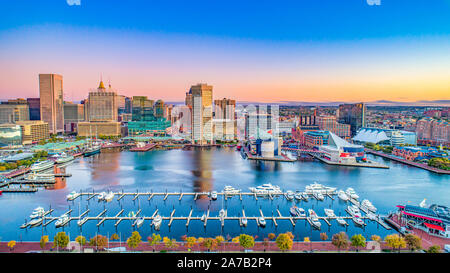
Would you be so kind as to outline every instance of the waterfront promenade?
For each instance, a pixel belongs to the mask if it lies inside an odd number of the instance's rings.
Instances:
[[[371,149],[365,148],[366,152],[367,152],[374,155],[383,157],[392,160],[405,164],[416,167],[424,169],[435,173],[442,174],[450,174],[450,171],[446,170],[444,170],[432,167],[425,164],[414,162],[401,158],[391,155],[386,154],[382,152],[375,151]]]

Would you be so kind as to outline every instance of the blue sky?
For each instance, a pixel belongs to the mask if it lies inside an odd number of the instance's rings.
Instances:
[[[344,100],[356,92],[354,100],[408,100],[407,94],[413,94],[410,100],[429,99],[449,99],[447,91],[450,61],[450,0],[382,0],[379,6],[368,5],[366,0],[226,1],[177,1],[103,1],[81,0],[81,5],[68,5],[65,0],[18,1],[0,1],[0,61],[10,68],[3,78],[9,84],[0,84],[0,92],[16,88],[15,93],[25,95],[36,91],[35,74],[50,72],[64,74],[67,90],[84,95],[101,73],[110,76],[119,88],[131,94],[164,94],[164,99],[177,100],[190,85],[203,80],[213,84],[220,95],[230,94],[236,96],[246,90],[245,100],[258,100],[252,96],[276,89],[286,90],[280,100]],[[156,79],[150,84],[140,86],[129,84],[140,79],[134,77],[147,69],[165,81],[170,76],[162,73],[177,75],[179,82],[166,85]],[[370,87],[380,91],[380,96],[365,97],[364,89]],[[349,73],[364,73],[368,75],[358,75],[359,83],[351,83]],[[187,65],[201,59],[204,69]],[[34,81],[24,81],[18,73],[25,73]],[[97,57],[103,59],[105,65],[93,61]],[[118,71],[117,67],[126,67],[130,71]],[[330,94],[344,94],[340,97],[330,97]],[[370,80],[368,74],[378,75]],[[148,67],[161,67],[160,71]],[[273,100],[266,95],[263,100]],[[318,97],[309,96],[313,91]],[[290,84],[283,87],[280,82]],[[84,78],[84,84],[77,84]]]

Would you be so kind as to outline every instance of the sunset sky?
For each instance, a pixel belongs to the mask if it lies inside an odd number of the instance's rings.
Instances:
[[[450,0],[381,0],[381,6],[369,6],[365,0],[299,0],[291,1],[179,0],[106,1],[82,0],[78,6],[75,0],[1,1],[0,22],[0,99],[38,97],[38,73],[55,73],[63,75],[65,100],[76,101],[86,98],[90,89],[97,87],[101,74],[106,85],[109,81],[122,96],[143,95],[167,101],[183,101],[185,93],[191,85],[202,82],[214,85],[214,99],[226,97],[242,101],[267,102],[290,101],[319,102],[344,101],[349,102],[387,100],[406,102],[425,100],[450,100]]]

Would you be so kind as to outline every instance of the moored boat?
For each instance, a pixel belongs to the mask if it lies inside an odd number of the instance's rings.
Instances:
[[[30,168],[31,171],[33,172],[37,172],[41,171],[46,170],[53,167],[55,163],[54,161],[48,160],[44,160],[46,161],[42,161],[34,163]]]

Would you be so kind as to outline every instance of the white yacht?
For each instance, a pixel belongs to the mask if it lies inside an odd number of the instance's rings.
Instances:
[[[226,186],[225,185],[224,190],[223,192],[227,194],[238,194],[242,191],[241,190],[233,188],[235,187],[230,186]]]
[[[66,196],[67,200],[71,201],[72,200],[77,196],[77,192],[75,191],[73,191]]]
[[[259,194],[281,194],[282,192],[282,191],[279,186],[275,186],[269,183],[258,186],[255,188],[256,187],[251,187],[249,188],[251,192]]]
[[[51,182],[55,181],[55,177],[53,173],[44,174],[42,173],[30,173],[26,176],[26,180],[35,181],[47,181]]]
[[[30,226],[31,227],[39,226],[41,223],[42,225],[43,219],[42,217],[38,217],[40,218],[35,218],[29,221],[28,223]]]
[[[64,153],[59,154],[56,158],[55,162],[58,164],[61,164],[66,163],[75,159],[74,158],[72,155],[67,155],[67,154],[63,152]]]
[[[138,228],[142,226],[144,222],[144,218],[143,217],[139,217],[141,218],[136,219],[135,224],[136,227]]]
[[[338,196],[341,200],[346,201],[350,200],[349,199],[348,195],[342,190],[339,190],[338,192]]]
[[[301,194],[303,195],[301,195],[304,201],[307,202],[308,202],[309,198],[308,194],[304,193]]]
[[[201,218],[201,221],[204,222],[205,222],[206,218],[206,214],[203,214]]]
[[[299,201],[302,200],[302,193],[301,192],[297,192],[296,194],[295,192],[294,198]]]
[[[266,222],[264,218],[265,217],[260,216],[262,217],[258,217],[257,219],[258,223],[259,226],[264,227],[266,226]]]
[[[346,193],[350,198],[357,199],[360,197],[358,196],[353,188],[349,187],[348,189],[347,187]]]
[[[344,226],[348,224],[347,223],[342,217],[337,217],[336,220],[339,224]]]
[[[378,211],[377,210],[369,200],[365,199],[361,202],[362,207],[363,206],[366,207],[369,211],[374,212]]]
[[[226,216],[226,211],[223,209],[222,208],[219,212],[219,216],[222,221],[223,221],[223,220]]]
[[[39,218],[43,216],[45,212],[44,208],[41,207],[37,207],[32,213],[30,216],[31,219]]]
[[[309,214],[309,220],[312,226],[316,228],[320,229],[321,225],[321,222],[320,222],[318,217],[316,213],[315,214],[314,210],[310,209],[308,210]]]
[[[211,194],[211,199],[213,200],[217,200],[217,195],[218,197],[217,191],[212,191]]]
[[[324,211],[326,215],[326,216],[331,217],[336,217],[335,212],[334,214],[334,210],[325,208]]]
[[[30,168],[31,171],[33,172],[37,172],[41,171],[46,170],[53,167],[55,163],[54,161],[48,160],[44,160],[46,161],[42,161],[34,163]]]
[[[107,203],[108,202],[112,201],[115,195],[111,190],[109,193],[108,191],[108,193],[104,195],[104,199]]]
[[[248,221],[246,217],[242,217],[241,220],[242,227],[243,225],[244,227],[247,226]]]
[[[162,222],[162,218],[158,213],[154,218],[152,222],[152,223],[154,226],[155,230],[159,230]]]
[[[313,182],[315,183],[309,185],[305,187],[306,191],[307,192],[311,193],[315,192],[319,192],[323,194],[330,193],[334,193],[336,190],[336,188],[332,187],[325,186],[316,182]]]
[[[294,206],[290,208],[290,212],[291,216],[296,217],[298,216],[297,208],[298,207]]]
[[[361,214],[359,208],[353,205],[351,206],[349,206],[348,205],[347,210],[351,216],[359,218],[361,217]]]
[[[372,212],[369,211],[366,215],[370,220],[375,221],[378,219],[377,215]]]
[[[69,216],[66,214],[64,214],[60,216],[55,223],[56,228],[61,227],[67,224],[69,219]]]
[[[294,199],[294,192],[289,190],[286,192],[286,198],[289,202],[290,201]]]
[[[304,209],[299,207],[296,207],[297,215],[299,217],[306,217],[306,214]]]
[[[102,192],[98,194],[97,198],[99,202],[102,201],[104,201],[105,200],[106,192]]]
[[[323,201],[324,199],[324,195],[322,193],[318,192],[314,194],[317,200],[318,199],[319,201]]]
[[[364,224],[364,222],[361,218],[357,217],[352,217],[353,222],[358,225],[361,226],[365,225]]]

